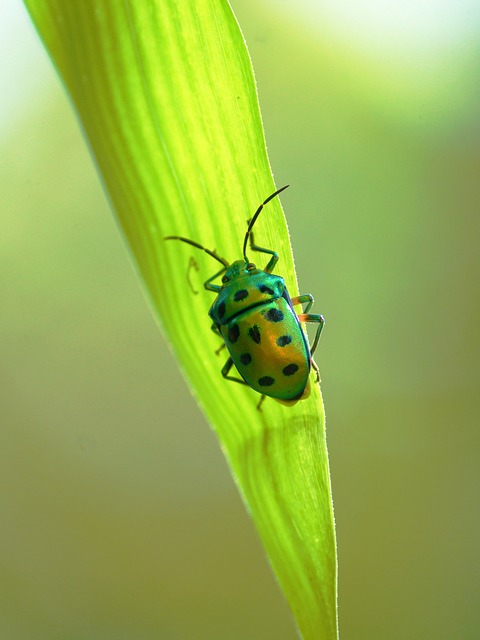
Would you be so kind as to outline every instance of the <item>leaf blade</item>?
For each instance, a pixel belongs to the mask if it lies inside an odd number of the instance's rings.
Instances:
[[[114,0],[103,3],[28,0],[27,5],[70,93],[123,232],[163,328],[200,403],[222,443],[240,489],[260,533],[271,562],[305,638],[336,638],[336,559],[323,407],[318,387],[312,384],[311,397],[289,408],[270,401],[262,414],[256,410],[257,396],[250,390],[220,380],[221,361],[213,355],[219,343],[210,331],[207,310],[213,299],[202,288],[202,281],[212,273],[212,261],[199,252],[194,254],[199,267],[196,296],[187,287],[185,271],[192,252],[187,247],[163,242],[164,235],[185,235],[233,260],[239,257],[247,220],[264,198],[275,190],[269,166],[250,62],[238,27],[227,2],[133,2]],[[293,296],[298,293],[287,229],[278,199],[273,200],[255,228],[263,246],[273,246],[280,256],[282,273]]]

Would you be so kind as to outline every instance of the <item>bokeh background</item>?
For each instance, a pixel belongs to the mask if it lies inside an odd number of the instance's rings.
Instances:
[[[325,400],[340,562],[340,624],[343,638],[363,640],[472,640],[480,637],[479,578],[478,419],[480,128],[480,5],[475,1],[269,0],[234,0],[233,4],[247,40],[255,67],[271,163],[278,185],[293,185],[281,198],[290,224],[301,291],[313,293],[328,322],[318,352]],[[295,638],[294,626],[214,437],[195,404],[156,325],[114,221],[66,96],[18,0],[2,0],[0,7],[0,406],[0,637],[9,640],[151,640],[286,640]]]

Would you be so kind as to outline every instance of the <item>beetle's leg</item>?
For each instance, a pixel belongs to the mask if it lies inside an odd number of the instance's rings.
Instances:
[[[221,286],[212,284],[213,279],[214,280],[222,274],[226,269],[226,267],[225,267],[204,282],[204,286],[206,290],[211,291],[218,293],[221,289]]]
[[[307,303],[304,309],[303,310],[304,313],[308,313],[314,302],[314,298],[312,294],[305,294],[298,296],[291,299],[291,301],[292,305],[303,304]]]
[[[312,347],[310,349],[311,357],[310,362],[316,373],[316,382],[320,382],[320,376],[319,369],[313,358],[313,355],[318,345],[320,335],[325,323],[323,316],[319,314],[302,313],[297,315],[299,322],[318,323],[318,325]],[[303,302],[307,302],[306,310],[310,309],[313,303],[313,297],[310,293],[305,295],[292,299],[292,304]]]
[[[318,327],[315,336],[313,344],[310,350],[312,357],[317,347],[321,332],[324,326],[325,321],[322,315],[316,314],[303,313],[297,315],[299,322],[314,323],[318,323]]]
[[[260,413],[262,411],[261,406],[263,403],[266,397],[266,395],[264,394],[262,394],[260,399],[258,403],[256,408]]]
[[[279,259],[278,254],[274,251],[269,249],[263,248],[259,246],[254,244],[254,235],[252,231],[250,234],[250,246],[252,250],[268,254],[272,256],[264,270],[267,273],[271,273],[273,270]]]
[[[233,359],[230,357],[225,364],[221,371],[222,375],[225,379],[233,381],[249,386],[248,383],[241,379],[228,375],[230,370],[233,365]],[[261,406],[266,397],[263,393],[257,405],[257,410],[261,412]]]
[[[223,338],[218,327],[214,322],[211,326],[211,330],[218,336],[222,339],[222,343],[218,349],[215,352],[216,355],[219,355],[220,353],[226,346],[225,342],[223,342]]]
[[[325,323],[323,316],[319,314],[310,314],[308,313],[314,302],[314,298],[312,294],[304,294],[299,296],[298,296],[291,299],[292,306],[299,304],[306,304],[303,310],[303,313],[297,315],[300,322],[307,322],[318,323],[319,325],[316,332],[312,348],[311,349],[312,356],[317,347],[321,332]]]
[[[241,379],[228,375],[230,370],[233,365],[233,360],[230,356],[221,371],[222,375],[225,379],[233,381],[249,386],[243,379]]]
[[[292,306],[299,304],[307,304],[303,310],[305,312],[297,315],[300,322],[312,322],[320,324],[317,329],[312,347],[310,348],[311,357],[316,349],[317,348],[320,335],[325,323],[323,316],[319,314],[310,314],[308,313],[314,302],[314,297],[310,294],[305,294],[298,296],[291,299]],[[312,357],[311,363],[316,372],[316,381],[319,382],[320,378],[318,367]]]
[[[319,368],[312,356],[311,360],[311,364],[316,373],[316,381],[317,383],[320,382],[320,375]]]

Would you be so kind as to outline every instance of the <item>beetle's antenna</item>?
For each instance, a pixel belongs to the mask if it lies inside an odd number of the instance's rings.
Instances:
[[[243,254],[245,262],[248,262],[248,259],[246,255],[247,243],[253,227],[264,206],[290,185],[286,185],[278,190],[267,198],[258,208],[254,215],[249,222],[243,245]]]
[[[164,240],[178,240],[184,242],[204,251],[209,255],[228,268],[229,264],[226,260],[218,255],[215,250],[212,251],[204,247],[198,243],[189,239],[183,237],[175,236],[164,237]]]

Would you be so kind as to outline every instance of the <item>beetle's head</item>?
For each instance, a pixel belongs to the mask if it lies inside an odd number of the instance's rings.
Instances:
[[[247,262],[243,260],[237,260],[227,267],[226,271],[222,278],[222,282],[223,286],[227,285],[232,281],[238,278],[246,275],[250,275],[255,272],[258,272],[256,265],[250,262]]]

